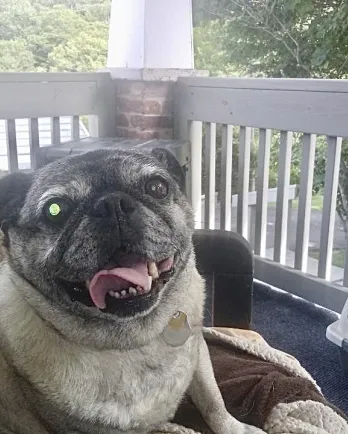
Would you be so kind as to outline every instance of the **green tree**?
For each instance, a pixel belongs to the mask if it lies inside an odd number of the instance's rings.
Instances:
[[[107,47],[108,27],[102,23],[91,23],[89,27],[81,31],[69,39],[66,43],[62,43],[53,49],[48,56],[48,61],[51,71],[68,71],[72,72],[77,71],[94,71],[106,65],[107,51]]]
[[[0,51],[1,55],[0,68],[0,72],[18,72],[16,71],[27,72],[34,70],[34,57],[25,42],[20,40],[0,40]]]
[[[0,40],[25,40],[25,33],[28,26],[33,22],[35,15],[35,10],[29,0],[0,0]]]
[[[210,67],[213,75],[225,75],[232,71],[245,76],[279,77],[326,78],[348,78],[348,2],[341,0],[229,0],[219,3],[213,2],[211,11],[206,0],[195,0],[198,16],[198,26],[195,30],[196,53],[200,68]],[[344,140],[338,193],[337,210],[348,233],[348,143]],[[324,184],[327,147],[324,137],[319,137],[317,141],[313,192],[320,192]],[[294,135],[291,172],[291,183],[298,183],[300,174],[301,147],[300,134]],[[277,174],[279,147],[279,135],[275,134],[272,139],[270,185],[277,183]]]
[[[35,58],[35,65],[38,70],[51,71],[52,66],[50,62],[51,53],[58,47],[70,43],[68,42],[85,30],[88,23],[76,12],[61,5],[52,8],[42,7],[37,11],[36,20],[30,25],[26,39]]]
[[[330,1],[322,0],[230,0],[210,15],[211,20],[216,21],[223,34],[223,40],[222,49],[228,54],[227,59],[228,63],[235,65],[242,74],[262,76],[283,77],[323,77],[342,78],[348,75],[348,3],[343,0]],[[203,22],[201,26],[206,27],[206,39],[210,37],[209,25]]]
[[[226,47],[224,26],[227,25],[217,20],[209,21],[202,26],[194,27],[194,33],[195,67],[198,69],[204,69],[209,71],[211,75],[224,76],[222,75],[229,76],[237,74],[238,69],[235,64],[230,63],[230,55]]]
[[[0,71],[92,71],[105,66],[108,34],[108,21],[110,5],[110,0],[103,0],[96,4],[90,0],[17,0],[0,0],[0,36],[2,55],[0,59]]]
[[[31,0],[32,4],[38,6],[42,6],[52,8],[59,5],[76,12],[87,20],[92,21],[100,21],[108,24],[110,13],[111,0],[99,0],[96,2],[92,0]]]

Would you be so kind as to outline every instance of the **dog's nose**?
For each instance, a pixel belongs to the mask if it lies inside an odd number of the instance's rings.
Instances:
[[[114,193],[106,196],[99,200],[95,205],[92,211],[92,215],[95,217],[104,218],[109,218],[116,217],[122,215],[129,215],[133,213],[135,209],[135,201],[131,197],[126,194],[122,193]]]

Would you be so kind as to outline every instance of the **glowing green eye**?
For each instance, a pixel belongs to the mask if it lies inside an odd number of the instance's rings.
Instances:
[[[51,223],[58,224],[64,223],[69,216],[70,215],[71,207],[70,203],[66,199],[58,198],[54,198],[48,202],[44,208],[44,215]]]
[[[52,203],[49,207],[49,214],[54,217],[59,215],[61,213],[61,209],[60,205],[56,203]]]

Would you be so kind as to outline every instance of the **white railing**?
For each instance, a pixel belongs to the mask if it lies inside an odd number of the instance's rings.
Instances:
[[[254,237],[255,265],[256,278],[339,312],[348,296],[348,266],[345,267],[343,286],[331,282],[332,259],[342,138],[348,138],[348,81],[339,80],[240,79],[199,78],[180,78],[176,106],[178,135],[191,141],[190,173],[188,187],[195,214],[197,227],[231,229],[232,198],[233,188],[238,192],[238,203],[236,221],[236,230],[246,238]],[[315,276],[307,274],[313,177],[317,136],[325,136],[327,140],[326,164],[320,237],[318,268]],[[267,221],[271,141],[276,130],[279,144],[276,209],[275,216],[274,241],[271,260],[267,258]],[[288,231],[289,194],[292,147],[294,134],[300,140],[302,149],[297,222],[296,231]],[[257,165],[255,177],[255,187],[257,198],[254,232],[250,236],[248,210],[250,187],[250,167],[251,148],[257,148]],[[289,266],[288,253],[289,238],[295,236],[294,263]],[[238,141],[238,169],[233,163],[234,141]],[[216,161],[220,162],[220,184],[216,185]],[[238,171],[237,186],[232,186],[233,170]],[[217,128],[219,129],[220,160],[217,159]],[[220,213],[220,221],[218,226],[215,216],[217,209]],[[202,194],[205,198],[202,213]],[[219,204],[215,199],[219,190]],[[255,130],[259,138],[255,142]]]
[[[237,231],[251,241],[255,252],[255,277],[261,280],[332,309],[340,311],[348,295],[348,265],[344,269],[342,286],[331,281],[337,195],[342,139],[348,138],[348,81],[260,79],[223,79],[201,78],[181,78],[177,86],[175,112],[177,138],[190,139],[188,190],[195,212],[197,227],[218,228]],[[23,142],[30,155],[31,168],[36,168],[39,147],[81,137],[81,116],[88,116],[88,132],[95,137],[115,137],[116,102],[115,87],[109,73],[46,73],[0,74],[0,144],[3,135],[10,171],[17,171]],[[308,265],[314,261],[308,256],[311,221],[311,203],[316,144],[319,136],[326,136],[327,152],[322,214],[320,226],[320,252],[315,272],[308,275]],[[291,156],[293,138],[301,141],[302,154],[298,192],[298,210],[296,228],[292,224],[290,205],[295,196],[295,187],[290,185]],[[270,156],[274,139],[279,144],[277,184],[269,186]],[[44,117],[49,126],[49,137],[43,140],[41,127]],[[274,220],[270,223],[269,201],[276,200]],[[269,225],[274,224],[274,239],[269,247]],[[69,134],[62,138],[62,129],[69,117]],[[272,200],[275,190],[269,187],[276,187],[276,198]],[[23,124],[27,135],[23,140]],[[182,154],[186,157],[187,149],[183,149]],[[344,262],[348,264],[348,254]],[[255,169],[252,177],[249,172]]]
[[[97,137],[115,136],[115,109],[116,105],[115,88],[109,73],[0,73],[0,154],[8,159],[7,167],[10,172],[17,170],[19,166],[19,156],[18,151],[24,148],[24,155],[30,153],[29,163],[32,168],[36,167],[39,147],[51,144],[57,145],[65,140],[77,140],[84,131],[80,121],[81,116],[88,116],[88,130],[91,135]],[[69,124],[69,132],[68,137],[62,137],[65,126]],[[45,128],[49,133],[51,138],[43,137]],[[1,127],[5,127],[3,132],[1,135]]]

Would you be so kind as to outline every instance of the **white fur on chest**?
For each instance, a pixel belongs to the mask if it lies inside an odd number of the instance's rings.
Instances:
[[[126,430],[146,427],[150,423],[158,423],[167,420],[172,417],[192,377],[194,363],[193,350],[195,346],[192,338],[186,343],[185,348],[176,349],[165,348],[166,344],[160,342],[156,342],[142,350],[135,350],[124,353],[114,352],[98,353],[90,352],[80,353],[76,359],[60,369],[60,380],[45,385],[50,389],[49,394],[55,390],[61,404],[67,405],[66,410],[72,413],[79,418],[94,420],[103,425],[111,426]],[[64,379],[62,383],[62,373]]]
[[[194,351],[195,345],[192,338],[183,348],[166,348],[166,343],[158,342],[141,351],[137,350],[124,354],[110,354],[110,359],[102,362],[103,367],[102,372],[95,372],[98,385],[98,394],[93,400],[89,399],[94,393],[92,384],[88,396],[82,393],[75,397],[75,411],[80,413],[80,416],[87,416],[97,420],[103,424],[115,426],[123,430],[127,430],[146,427],[149,423],[153,424],[166,421],[173,417],[178,405],[192,378],[195,362]],[[86,378],[79,378],[82,386],[88,381],[88,374]],[[73,396],[73,390],[69,390],[67,398]]]
[[[5,330],[7,343],[17,353],[16,368],[47,400],[47,405],[52,405],[52,410],[66,415],[71,414],[74,420],[82,419],[100,425],[110,426],[126,431],[139,428],[145,433],[146,426],[169,420],[173,416],[182,397],[190,383],[196,363],[197,351],[197,341],[194,335],[181,347],[173,348],[167,345],[160,337],[145,347],[124,352],[92,350],[72,343],[63,338],[39,318],[28,304],[22,302],[14,292],[1,292],[0,297],[0,329]],[[52,411],[48,408],[41,411]],[[19,317],[24,321],[18,322]]]

